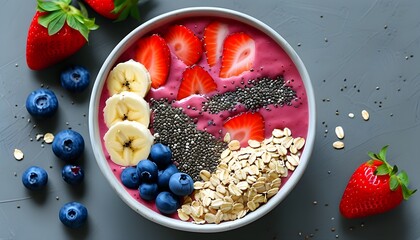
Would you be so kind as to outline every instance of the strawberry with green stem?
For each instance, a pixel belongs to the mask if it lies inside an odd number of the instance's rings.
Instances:
[[[130,16],[138,20],[140,16],[138,8],[138,0],[84,0],[84,2],[90,6],[94,11],[106,18],[118,21],[124,20]]]
[[[386,153],[389,146],[384,146],[378,154],[369,152],[370,160],[360,165],[352,175],[344,192],[339,207],[340,211],[343,216],[347,218],[352,218],[365,217],[386,212],[398,206],[404,200],[406,200],[417,191],[408,189],[409,180],[407,174],[404,170],[398,173],[398,167],[390,165],[386,159]]]
[[[80,3],[80,10],[71,5],[71,0],[59,0],[47,1],[37,0],[37,10],[31,22],[28,32],[26,48],[26,59],[28,67],[33,70],[40,70],[51,66],[61,61],[74,54],[88,42],[88,36],[90,31],[98,28],[93,19],[88,18],[86,10]]]

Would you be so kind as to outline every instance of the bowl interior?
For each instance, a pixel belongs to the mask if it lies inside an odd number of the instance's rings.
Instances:
[[[315,111],[313,89],[308,74],[303,63],[291,46],[277,33],[259,20],[238,12],[226,9],[205,7],[182,9],[167,13],[154,18],[136,28],[117,45],[105,61],[98,74],[92,93],[89,110],[89,128],[91,141],[95,157],[99,167],[112,187],[126,204],[143,216],[150,220],[168,227],[185,231],[200,232],[219,232],[241,227],[263,216],[279,204],[298,182],[306,167],[312,150],[315,132]],[[157,30],[174,23],[183,23],[193,28],[200,24],[207,23],[212,19],[223,19],[233,24],[238,23],[239,29],[243,26],[267,36],[276,44],[280,46],[287,61],[278,72],[285,75],[285,80],[290,79],[289,83],[295,88],[300,101],[298,106],[290,114],[292,119],[285,120],[287,127],[291,128],[294,134],[305,137],[306,142],[301,155],[299,166],[285,179],[278,193],[265,204],[253,212],[248,213],[245,217],[234,221],[229,221],[218,224],[209,224],[199,225],[177,219],[175,215],[170,217],[156,213],[157,211],[153,204],[143,201],[134,193],[127,190],[119,181],[118,173],[121,169],[110,161],[102,140],[106,127],[103,123],[103,116],[102,111],[108,94],[105,85],[108,74],[117,63],[130,59],[133,47],[140,38]],[[263,74],[270,74],[262,70]],[[203,21],[199,19],[209,19]]]

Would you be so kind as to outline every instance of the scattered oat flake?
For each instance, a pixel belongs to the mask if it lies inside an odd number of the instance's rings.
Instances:
[[[44,139],[45,143],[49,144],[53,142],[54,138],[54,135],[51,133],[47,133],[44,135]]]
[[[337,126],[335,129],[336,136],[340,139],[343,139],[344,137],[344,131],[342,127],[341,126]]]
[[[369,114],[367,110],[362,110],[361,115],[362,113],[362,117],[365,121],[369,120]]]
[[[333,143],[333,147],[336,149],[343,149],[344,147],[344,142],[340,141],[336,141]]]
[[[43,138],[44,135],[42,134],[37,134],[36,137],[37,142],[38,141],[42,138]]]
[[[22,151],[18,149],[14,149],[14,155],[15,159],[19,161],[22,160],[23,160],[24,156],[23,152]]]
[[[350,113],[348,114],[349,118],[354,118],[354,113]]]

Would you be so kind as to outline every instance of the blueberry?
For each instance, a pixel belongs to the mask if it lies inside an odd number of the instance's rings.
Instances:
[[[74,185],[79,184],[83,181],[84,177],[84,170],[79,166],[68,164],[64,166],[62,170],[62,176],[63,180],[69,184]]]
[[[30,115],[31,115],[37,118],[45,118],[50,117],[55,114],[58,108],[58,101],[56,96],[52,90],[41,88],[34,91],[29,94],[26,100],[26,108]]]
[[[24,171],[22,175],[22,182],[25,187],[31,190],[38,190],[42,188],[47,184],[48,180],[48,175],[46,171],[42,168],[37,166],[31,166]]]
[[[89,86],[90,80],[90,75],[89,71],[85,68],[81,66],[72,66],[64,70],[60,75],[60,79],[62,87],[70,91],[75,92],[80,92],[87,88]]]
[[[157,208],[162,214],[166,214],[168,215],[176,212],[177,210],[180,206],[180,201],[179,197],[172,193],[167,191],[162,191],[157,195],[155,203]]]
[[[59,132],[54,138],[52,145],[52,149],[55,155],[61,159],[65,161],[71,161],[81,156],[84,150],[85,145],[83,137],[77,132],[73,130],[66,129]]]
[[[124,186],[130,189],[136,189],[139,187],[140,183],[140,179],[137,173],[137,169],[134,167],[126,167],[121,173],[120,178]]]
[[[159,192],[157,183],[150,183],[144,182],[146,183],[141,183],[138,190],[139,190],[139,194],[141,198],[147,201],[151,201],[155,199]]]
[[[192,193],[194,189],[193,183],[194,185],[194,183],[192,179],[188,174],[180,172],[174,174],[170,177],[169,184],[169,189],[175,194],[179,196],[186,196]]]
[[[82,226],[86,221],[87,220],[88,212],[85,206],[82,204],[78,202],[69,202],[62,206],[59,212],[59,218],[62,223],[66,226],[72,228],[78,228]]]
[[[158,168],[156,164],[150,160],[146,159],[145,160],[141,160],[137,165],[137,173],[139,177],[141,182],[154,182],[157,180],[158,172]]]
[[[160,189],[165,190],[165,189],[169,189],[169,180],[170,178],[173,174],[178,172],[178,168],[173,164],[170,164],[166,169],[162,170],[159,171],[158,178],[157,182]]]
[[[169,147],[160,143],[155,143],[157,144],[153,144],[150,151],[150,157],[153,162],[155,162],[159,169],[163,170],[164,169],[172,162],[172,153]]]

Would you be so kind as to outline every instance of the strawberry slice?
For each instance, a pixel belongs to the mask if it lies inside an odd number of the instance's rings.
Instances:
[[[211,23],[205,28],[204,33],[204,37],[203,37],[205,52],[207,57],[207,61],[210,67],[213,67],[218,62],[222,55],[224,41],[228,34],[228,27],[227,25],[217,21]]]
[[[263,116],[259,113],[246,112],[235,116],[226,121],[223,126],[230,135],[231,139],[239,140],[242,146],[247,146],[249,140],[263,141],[265,137],[265,128]]]
[[[152,82],[151,86],[154,88],[158,88],[166,83],[169,73],[170,63],[171,61],[169,48],[165,40],[157,34],[153,34],[153,35],[140,39],[137,44],[137,50],[135,54],[135,60],[143,64],[150,73]]]
[[[170,47],[178,58],[182,60],[187,66],[190,66],[197,62],[201,57],[203,52],[202,48],[202,44],[199,38],[188,28],[182,25],[174,25],[169,28],[165,36],[165,39]]]
[[[222,64],[219,75],[222,78],[226,78],[239,75],[245,71],[251,70],[255,56],[255,42],[248,34],[241,32],[230,34],[226,39],[224,43],[222,57]]]
[[[180,100],[194,94],[206,94],[216,90],[217,86],[213,79],[208,72],[198,65],[194,65],[193,67],[188,68],[183,72],[182,81],[178,92],[177,99]]]

